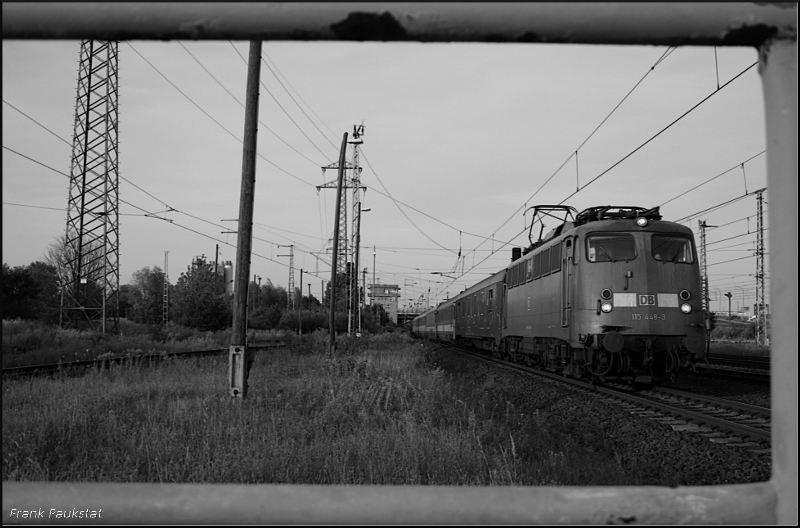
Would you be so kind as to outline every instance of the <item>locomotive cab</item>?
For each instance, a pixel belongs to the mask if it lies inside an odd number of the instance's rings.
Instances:
[[[583,214],[584,222],[574,230],[574,283],[572,287],[570,344],[576,351],[574,364],[585,374],[604,380],[613,379],[637,383],[654,384],[674,378],[680,368],[697,360],[705,352],[705,324],[701,301],[701,287],[698,262],[692,233],[689,228],[672,222],[662,221],[657,209],[646,211],[640,208],[594,208],[577,215],[578,224]]]

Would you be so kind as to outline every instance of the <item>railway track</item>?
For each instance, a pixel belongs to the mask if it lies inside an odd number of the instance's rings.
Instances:
[[[735,355],[718,354],[708,353],[707,362],[714,365],[722,365],[736,367],[767,370],[770,368],[770,357],[743,356]]]
[[[770,385],[771,376],[769,373],[732,370],[715,369],[701,365],[697,367],[697,370],[688,374],[699,375],[721,379],[725,379],[739,381],[744,381],[760,385]]]
[[[709,354],[704,363],[696,363],[694,373],[715,378],[749,382],[755,384],[766,385],[770,384],[770,357],[743,356],[720,354]]]
[[[90,360],[84,360],[16,367],[2,368],[2,377],[29,376],[41,376],[59,373],[82,373],[88,370],[98,368],[107,368],[112,365],[128,363],[137,364],[151,364],[162,361],[167,358],[174,358],[181,359],[228,353],[228,348],[206,350],[119,356],[106,357]],[[248,346],[254,348],[269,348],[285,346],[283,342],[271,342],[269,343],[256,343]]]
[[[460,352],[482,361],[495,364],[507,369],[545,377],[578,387],[621,407],[625,410],[670,426],[675,430],[699,434],[708,438],[712,443],[731,445],[750,449],[757,453],[766,454],[770,452],[771,433],[769,409],[673,389],[657,388],[638,392],[621,386],[606,386],[592,385],[589,381],[568,378],[552,372],[537,369],[483,354],[446,345],[446,348]]]

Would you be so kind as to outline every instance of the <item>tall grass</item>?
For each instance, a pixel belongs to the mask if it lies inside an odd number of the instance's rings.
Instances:
[[[745,342],[739,343],[720,341],[716,342],[712,341],[709,350],[710,354],[723,354],[744,356],[765,357],[770,357],[770,347],[766,345],[760,345],[754,342]]]
[[[2,368],[93,359],[105,355],[119,355],[227,348],[230,343],[230,330],[211,332],[201,332],[170,323],[168,327],[138,325],[124,320],[120,321],[121,333],[117,335],[61,328],[36,321],[2,320]]]
[[[259,352],[250,376],[248,400],[232,400],[227,394],[227,359],[168,360],[152,368],[121,365],[75,378],[3,380],[3,480],[225,483],[513,485],[604,485],[637,484],[638,475],[625,469],[616,455],[605,447],[602,428],[574,428],[563,423],[522,417],[514,405],[499,391],[476,390],[462,376],[451,377],[435,365],[423,347],[396,333],[357,340],[342,339],[336,357],[328,358],[326,334],[316,334],[289,348]]]

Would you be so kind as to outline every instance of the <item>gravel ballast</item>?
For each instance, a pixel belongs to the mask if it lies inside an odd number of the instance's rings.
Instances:
[[[630,479],[625,485],[691,486],[750,483],[770,480],[771,460],[769,453],[759,453],[759,448],[718,442],[712,433],[680,431],[670,425],[639,414],[600,395],[544,378],[491,365],[457,352],[426,344],[430,349],[430,358],[454,380],[465,383],[475,395],[496,400],[498,405],[510,402],[520,416],[520,428],[526,427],[526,421],[546,421],[550,427],[567,431],[579,449],[596,456],[615,457]],[[587,482],[576,485],[591,485]]]

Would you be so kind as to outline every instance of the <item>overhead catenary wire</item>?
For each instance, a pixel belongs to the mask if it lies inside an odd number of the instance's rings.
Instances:
[[[244,108],[244,103],[242,102],[221,83],[203,64],[200,60],[179,41],[177,41],[181,46],[215,82],[243,108]],[[259,124],[287,146],[295,152],[316,166],[320,164],[319,163],[306,156],[285,140],[277,133],[259,119]]]
[[[145,213],[140,215],[129,215],[132,216],[143,216],[167,221],[169,224],[204,237],[215,241],[235,249],[236,245],[188,227],[169,219],[159,216],[155,213],[125,200],[119,199],[120,203],[127,205]],[[71,178],[69,175],[61,171],[3,145],[3,148],[33,162],[67,178]],[[193,215],[174,209],[171,210],[177,213],[180,213],[198,220],[215,226],[224,228],[225,226],[220,225]],[[253,251],[252,255],[288,268],[288,264],[273,259]],[[274,242],[255,237],[253,238],[269,243],[274,243]],[[309,272],[309,274],[317,276],[315,273]],[[303,251],[301,248],[297,251]]]
[[[671,46],[666,50],[634,86],[611,111],[601,122],[583,141],[578,147],[574,149],[570,155],[532,195],[527,199],[522,207],[516,209],[499,227],[494,230],[495,233],[501,229],[522,210],[525,210],[527,205],[569,162],[573,156],[577,157],[577,153],[611,116],[655,68],[669,56],[676,48]],[[582,188],[577,187],[576,194]],[[577,158],[576,160],[576,174],[577,172]]]
[[[750,161],[761,155],[765,154],[767,150],[762,150],[762,151],[752,156],[746,160],[728,169],[682,193],[659,205],[661,207],[685,195],[718,178],[732,171]],[[745,193],[747,193],[746,184],[745,186]]]
[[[130,42],[126,42],[134,51],[163,78],[199,110],[238,142],[243,144],[243,140],[239,139],[236,135],[229,130],[206,111],[179,88],[168,78],[133,47]],[[258,157],[262,159],[277,169],[300,182],[312,187],[314,187],[314,185],[293,174],[279,166],[261,154],[257,153]]]
[[[635,153],[692,112],[705,102],[718,93],[724,88],[732,83],[759,63],[755,62],[743,70],[719,88],[707,96],[671,122],[636,148],[596,176],[583,186],[559,202],[559,205],[562,204],[597,180],[599,179]],[[518,237],[524,233],[524,229],[499,247],[498,251],[510,244]],[[572,158],[570,156],[547,181],[548,181]],[[690,216],[689,218],[708,211],[714,208],[710,208]],[[534,197],[543,186],[541,186],[528,201]],[[737,200],[748,196],[746,195],[733,200]],[[482,259],[477,265],[479,265],[486,259]],[[501,227],[511,219],[509,218]],[[687,219],[685,218],[676,222],[679,222]],[[514,214],[520,210],[518,209]]]
[[[326,154],[319,148],[316,144],[303,130],[291,116],[283,107],[277,99],[262,81],[259,81],[260,84],[275,102],[284,113],[296,127],[307,140],[319,151],[323,158],[327,158]],[[247,64],[247,60],[243,57],[239,51],[233,43],[234,42],[229,41],[236,52],[245,64]]]
[[[325,123],[307,102],[303,98],[300,94],[292,85],[286,77],[280,70],[275,63],[267,54],[268,53],[262,51],[263,57],[270,61],[275,69],[292,89],[295,93],[314,115],[331,133],[334,138],[337,134]],[[332,142],[330,143],[336,148]]]
[[[334,149],[334,150],[338,151],[338,149],[332,141],[325,135],[297,102],[289,91],[283,84],[267,62],[264,58],[262,52],[262,61],[272,74],[281,86],[286,92],[298,108],[314,127],[328,142]]]
[[[39,122],[10,103],[3,99],[3,102],[42,128],[70,147],[72,146],[69,141],[66,140]],[[139,186],[121,175],[118,177],[159,202],[168,208],[170,206]],[[35,161],[30,158],[27,158]]]

